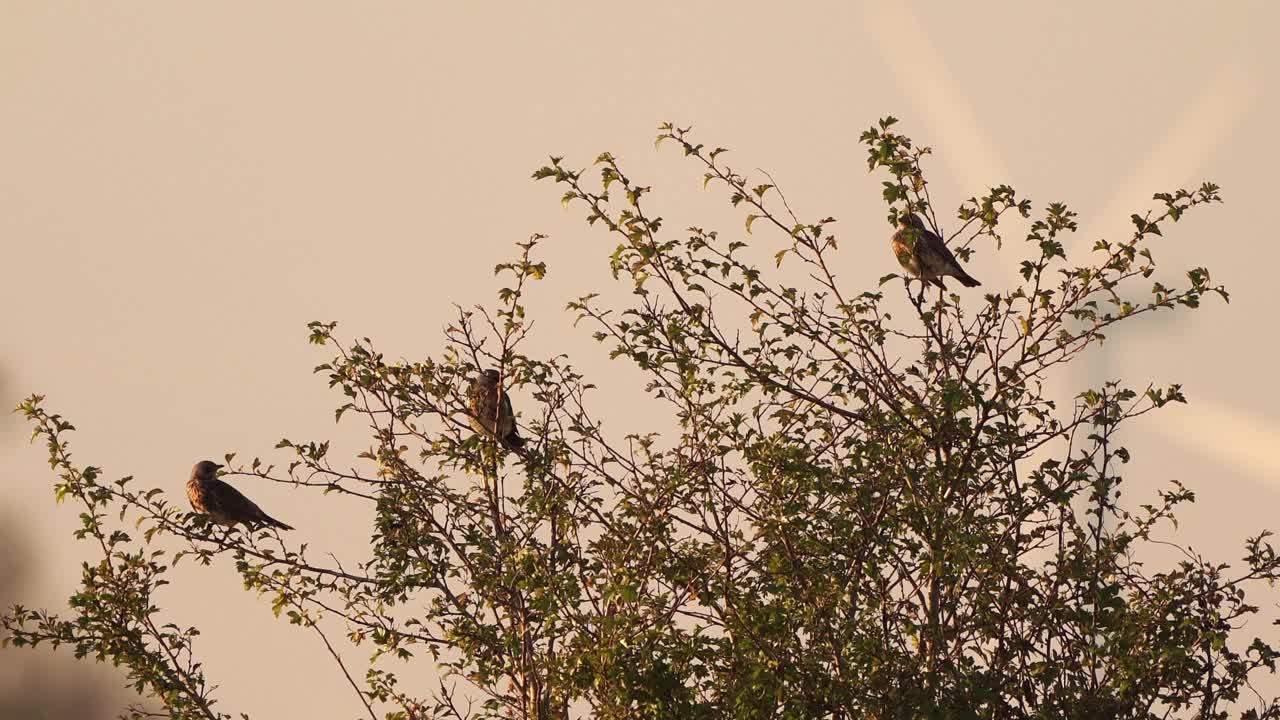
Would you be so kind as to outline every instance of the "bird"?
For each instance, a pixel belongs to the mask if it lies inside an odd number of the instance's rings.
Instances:
[[[194,511],[208,515],[213,522],[231,528],[239,522],[250,528],[265,526],[291,531],[292,527],[268,515],[257,505],[233,487],[217,478],[217,472],[223,465],[204,459],[194,466],[187,484],[188,499]]]
[[[899,229],[891,236],[891,245],[895,255],[904,269],[912,275],[928,283],[932,283],[945,290],[942,278],[949,275],[954,277],[965,287],[974,287],[982,284],[966,273],[942,239],[926,227],[920,217],[912,212],[899,215]]]
[[[470,425],[478,432],[496,437],[504,448],[511,450],[520,450],[527,441],[519,435],[509,397],[500,387],[500,373],[494,369],[487,369],[471,383],[467,393]]]

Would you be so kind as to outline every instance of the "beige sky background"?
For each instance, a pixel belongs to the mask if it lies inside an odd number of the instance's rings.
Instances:
[[[1183,383],[1193,403],[1132,426],[1134,492],[1177,477],[1201,495],[1184,517],[1182,540],[1230,561],[1244,535],[1280,522],[1280,393],[1275,382],[1276,166],[1280,165],[1277,6],[1272,3],[975,3],[628,3],[350,3],[3,2],[0,14],[0,404],[8,408],[33,390],[76,423],[76,458],[179,494],[192,462],[233,450],[269,457],[278,438],[333,439],[341,451],[363,446],[360,427],[332,425],[336,397],[310,369],[328,358],[305,342],[307,320],[338,319],[341,331],[372,337],[393,357],[432,353],[456,303],[490,302],[497,287],[491,268],[532,232],[549,233],[550,278],[535,290],[539,350],[570,352],[619,409],[607,417],[626,430],[650,423],[629,368],[613,362],[561,309],[567,299],[611,285],[605,262],[613,244],[559,205],[557,191],[528,178],[550,152],[584,165],[607,148],[656,193],[652,202],[673,229],[697,223],[739,233],[719,194],[701,192],[701,173],[671,149],[655,153],[652,140],[660,120],[694,125],[704,143],[733,147],[735,166],[769,168],[803,216],[838,216],[844,284],[860,288],[893,269],[878,178],[868,175],[856,135],[884,114],[898,115],[905,131],[934,148],[932,197],[944,208],[1005,181],[1036,202],[1067,201],[1083,219],[1078,245],[1128,235],[1128,214],[1149,206],[1151,193],[1213,179],[1228,201],[1167,230],[1158,256],[1167,270],[1202,264],[1233,291],[1233,303],[1151,322],[1084,362],[1079,384],[1106,376]],[[360,708],[314,637],[272,619],[269,606],[242,591],[229,561],[206,570],[185,566],[161,602],[174,621],[203,628],[198,647],[225,711],[262,718],[347,717]],[[45,456],[16,417],[0,418],[0,507],[41,550],[42,576],[25,601],[60,605],[78,581],[75,512],[53,505]],[[244,487],[269,511],[299,528],[292,539],[357,560],[368,546],[368,519],[350,508],[280,487]],[[984,253],[969,268],[989,289],[1013,284],[1013,266]],[[30,658],[0,650],[3,667]]]

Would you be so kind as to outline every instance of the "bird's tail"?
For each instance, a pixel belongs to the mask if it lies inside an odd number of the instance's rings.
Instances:
[[[955,276],[960,283],[966,287],[975,287],[981,285],[979,281],[966,273],[960,268]]]
[[[509,450],[517,451],[523,448],[527,441],[514,430],[501,439],[502,446]]]
[[[293,530],[294,528],[270,516],[263,512],[260,519],[266,525],[283,530]]]

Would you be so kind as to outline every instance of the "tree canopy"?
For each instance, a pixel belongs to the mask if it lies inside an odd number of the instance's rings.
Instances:
[[[1176,545],[1175,510],[1195,495],[1174,481],[1148,498],[1117,500],[1131,459],[1116,432],[1135,418],[1185,400],[1179,386],[1116,378],[1057,398],[1047,388],[1071,363],[1143,314],[1197,310],[1206,297],[1228,296],[1203,267],[1170,274],[1157,267],[1153,244],[1191,210],[1221,201],[1215,184],[1154,194],[1153,207],[1132,215],[1133,235],[1119,242],[1076,238],[1077,214],[1060,202],[1038,207],[1003,184],[947,210],[931,196],[924,165],[928,154],[887,117],[861,134],[869,170],[883,178],[887,238],[904,214],[917,213],[963,264],[979,253],[1013,254],[1019,273],[972,288],[929,289],[894,272],[869,289],[841,281],[835,218],[798,218],[772,178],[733,168],[725,149],[701,144],[690,129],[664,123],[656,144],[682,153],[742,217],[740,228],[673,227],[649,206],[649,189],[608,152],[584,168],[556,156],[533,174],[616,243],[609,269],[633,291],[621,305],[588,294],[567,307],[617,361],[632,363],[647,376],[646,394],[679,428],[617,436],[570,357],[529,355],[526,295],[547,273],[536,234],[495,270],[505,281],[493,306],[460,309],[434,357],[390,360],[370,340],[345,337],[331,321],[310,324],[310,340],[331,355],[317,370],[340,395],[335,418],[368,426],[370,444],[357,458],[335,459],[325,441],[282,440],[283,460],[226,458],[231,482],[270,481],[367,503],[375,512],[371,550],[364,558],[322,559],[273,529],[224,531],[165,488],[145,488],[72,460],[69,423],[34,395],[19,407],[48,448],[57,498],[80,507],[80,538],[99,549],[64,614],[15,606],[3,618],[7,644],[53,644],[126,667],[135,686],[177,718],[228,718],[191,647],[196,628],[163,607],[166,574],[177,561],[234,562],[247,588],[262,594],[279,617],[321,637],[370,718],[979,718],[1280,718],[1280,704],[1252,693],[1250,678],[1274,670],[1277,651],[1245,622],[1258,613],[1245,591],[1280,577],[1280,561],[1262,529],[1232,566]],[[511,397],[525,446],[511,449],[472,422],[467,388],[488,368]],[[368,651],[361,665],[339,659],[343,643]],[[1031,222],[1024,238],[1003,237],[1014,217]],[[897,270],[885,241],[884,267]]]

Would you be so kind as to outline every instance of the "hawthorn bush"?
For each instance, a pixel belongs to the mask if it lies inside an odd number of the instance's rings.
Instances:
[[[161,608],[166,573],[179,558],[234,562],[247,588],[262,594],[281,618],[320,635],[371,718],[966,718],[1280,717],[1280,706],[1250,692],[1249,678],[1275,669],[1276,649],[1239,628],[1258,612],[1244,592],[1278,578],[1280,561],[1261,530],[1234,567],[1187,551],[1167,562],[1176,507],[1195,498],[1175,481],[1148,499],[1116,501],[1131,454],[1115,438],[1122,424],[1184,398],[1179,387],[1111,380],[1056,401],[1045,389],[1070,363],[1142,314],[1196,310],[1207,296],[1228,295],[1199,267],[1175,279],[1158,272],[1151,244],[1192,209],[1220,201],[1216,185],[1157,194],[1126,241],[1078,242],[1076,214],[1060,203],[1038,209],[1004,185],[944,213],[931,199],[922,162],[927,154],[886,118],[862,134],[869,169],[884,177],[886,267],[895,268],[886,238],[902,212],[919,213],[964,263],[978,252],[1014,253],[1021,272],[974,290],[936,291],[888,274],[876,288],[851,288],[839,279],[833,218],[797,218],[771,178],[743,175],[682,127],[662,125],[657,143],[681,151],[744,218],[732,233],[696,226],[674,231],[648,207],[648,191],[608,152],[582,170],[558,157],[533,173],[617,245],[609,269],[634,291],[621,306],[587,295],[568,307],[618,359],[647,375],[646,393],[677,429],[615,437],[593,400],[592,385],[564,356],[536,357],[522,352],[531,327],[522,299],[546,273],[535,236],[497,272],[508,280],[493,307],[460,311],[434,358],[390,361],[368,340],[343,339],[333,323],[312,322],[309,339],[332,355],[318,370],[341,395],[337,418],[367,424],[371,444],[357,459],[335,460],[326,442],[281,441],[287,462],[230,462],[230,474],[366,502],[376,511],[371,554],[342,562],[316,558],[274,531],[224,533],[187,509],[185,498],[72,462],[68,424],[35,395],[19,408],[47,444],[57,497],[81,507],[80,537],[100,549],[65,615],[15,606],[2,620],[12,645],[51,643],[127,667],[135,686],[179,718],[224,718],[190,643],[195,630]],[[513,397],[528,446],[514,453],[470,429],[465,389],[485,368],[496,368]],[[365,666],[348,668],[334,648],[342,643],[370,650]],[[1001,238],[1012,215],[1031,220],[1022,243]]]

